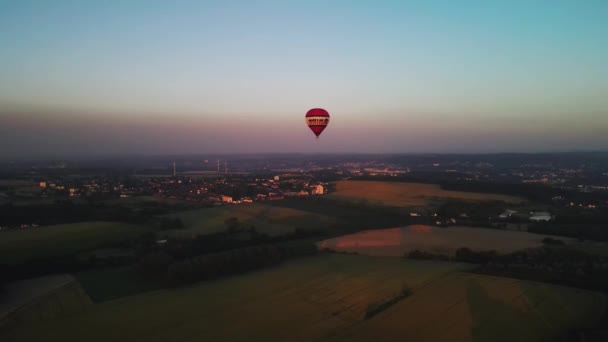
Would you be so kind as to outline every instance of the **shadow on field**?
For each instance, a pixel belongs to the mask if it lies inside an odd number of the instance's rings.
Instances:
[[[470,279],[467,285],[467,296],[472,322],[471,336],[475,342],[494,341],[539,341],[543,337],[536,326],[539,322],[531,315],[515,308],[510,304],[511,300],[505,301],[498,300],[491,298],[477,281]]]

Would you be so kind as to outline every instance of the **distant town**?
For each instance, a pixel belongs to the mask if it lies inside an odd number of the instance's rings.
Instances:
[[[509,192],[513,184],[525,187],[520,191],[547,192],[546,199],[555,207],[577,207],[592,210],[608,208],[608,153],[560,154],[434,155],[335,155],[199,156],[133,157],[40,161],[7,161],[2,166],[0,176],[0,204],[18,206],[22,203],[47,203],[55,201],[127,201],[131,198],[149,198],[184,201],[200,206],[234,205],[328,194],[333,191],[333,182],[340,180],[392,180],[442,184],[460,190],[480,191],[479,187],[488,187],[487,191]],[[553,215],[545,210],[522,212],[511,207],[495,215],[495,220],[550,221]],[[41,222],[3,222],[2,229],[37,227]],[[437,214],[412,211],[408,214],[412,217]],[[445,217],[439,223],[455,222],[458,217]]]

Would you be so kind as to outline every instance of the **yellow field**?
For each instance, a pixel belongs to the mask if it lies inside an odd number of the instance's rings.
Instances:
[[[598,321],[607,303],[606,295],[587,291],[539,283],[522,281],[513,279],[461,273],[450,275],[419,290],[411,297],[390,308],[374,319],[362,322],[347,330],[339,333],[333,340],[348,341],[373,341],[381,334],[386,337],[381,340],[396,341],[536,341],[553,340],[567,332],[569,328],[585,327]]]
[[[458,199],[474,201],[503,201],[511,203],[516,203],[523,202],[524,199],[512,196],[493,194],[453,191],[442,190],[439,185],[429,184],[370,181],[338,181],[336,184],[336,192],[329,196],[339,198],[364,199],[374,202],[379,201],[386,205],[407,207],[416,206],[424,206],[435,200],[446,199]]]
[[[326,248],[338,251],[356,252],[360,254],[376,256],[401,256],[411,251],[416,250],[445,255],[453,255],[456,250],[461,247],[467,247],[473,250],[495,250],[499,253],[508,253],[523,249],[542,246],[542,240],[547,236],[524,232],[456,226],[446,228],[442,228],[420,225],[414,225],[401,228],[370,230],[342,236],[326,240],[319,243],[320,248]],[[570,243],[572,239],[559,238]]]
[[[242,205],[237,205],[203,209],[180,212],[169,217],[177,217],[181,219],[186,229],[166,231],[162,232],[162,235],[189,237],[193,235],[208,234],[225,231],[227,228],[224,222],[227,218],[232,217],[238,218],[241,228],[246,229],[253,225],[258,232],[273,235],[279,235],[293,232],[296,228],[309,229],[325,228],[335,220],[326,216],[299,210],[287,208],[270,206],[259,204],[244,204]]]
[[[404,340],[405,336],[415,337],[411,341],[432,340],[468,341],[483,340],[538,341],[540,336],[547,339],[585,322],[593,323],[606,306],[605,295],[567,288],[501,278],[481,276],[459,272],[471,266],[461,264],[332,254],[290,261],[279,267],[177,289],[156,291],[97,304],[82,314],[51,322],[20,326],[0,333],[0,341],[15,341],[244,341],[379,340]],[[368,320],[364,319],[367,306],[393,297],[404,284],[413,289],[412,295]]]

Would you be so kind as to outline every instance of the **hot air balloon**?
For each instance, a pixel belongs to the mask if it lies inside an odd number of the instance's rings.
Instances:
[[[329,114],[326,110],[319,108],[314,108],[309,110],[306,114],[305,119],[308,126],[316,136],[318,138],[323,131],[329,123],[329,118],[330,118]]]

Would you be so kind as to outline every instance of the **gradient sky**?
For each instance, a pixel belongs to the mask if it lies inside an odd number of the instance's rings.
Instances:
[[[608,1],[534,1],[213,1],[48,1],[0,0],[0,157],[114,153],[337,152],[467,152],[608,150]],[[328,109],[333,119],[317,143],[304,124],[304,113],[314,106]]]

